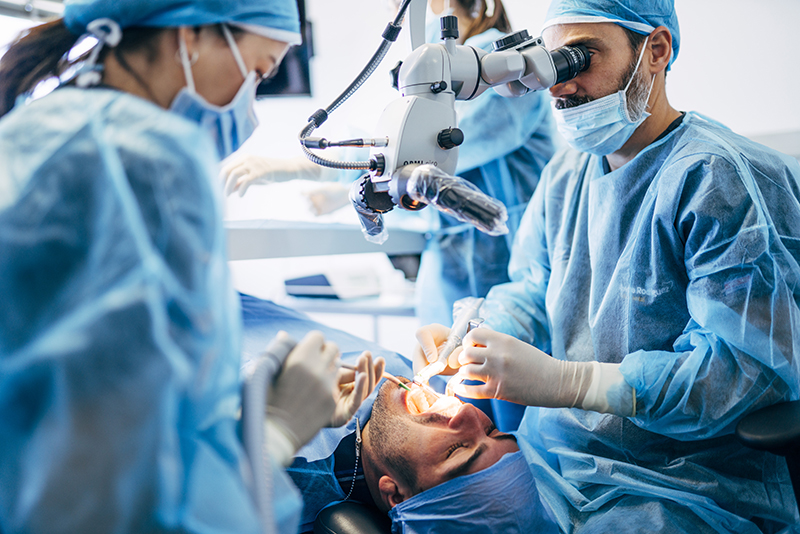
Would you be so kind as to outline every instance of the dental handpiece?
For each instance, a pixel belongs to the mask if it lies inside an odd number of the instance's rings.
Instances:
[[[414,378],[414,382],[422,385],[427,384],[432,377],[441,373],[447,368],[447,360],[450,355],[461,343],[469,328],[470,321],[478,316],[479,309],[485,299],[479,298],[474,300],[471,304],[462,309],[453,324],[446,340],[439,350],[437,361],[433,362],[426,366],[417,373]]]
[[[396,377],[388,372],[383,372],[382,377],[404,389],[410,392],[410,388]],[[353,365],[344,363],[340,363],[340,367],[346,369],[354,371],[358,371],[357,367]]]

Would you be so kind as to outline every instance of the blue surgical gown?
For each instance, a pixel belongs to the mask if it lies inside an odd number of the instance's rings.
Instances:
[[[431,218],[431,236],[422,255],[417,281],[417,315],[423,324],[437,323],[447,325],[452,324],[452,305],[458,299],[469,296],[483,297],[493,285],[508,281],[507,269],[512,241],[525,207],[537,185],[542,169],[556,151],[552,137],[555,132],[549,104],[549,96],[544,92],[531,93],[519,98],[505,98],[490,89],[472,101],[457,101],[456,106],[459,128],[464,132],[465,140],[459,148],[459,158],[456,173],[505,205],[509,211],[509,235],[493,237],[436,210],[428,209],[426,215]],[[490,50],[492,42],[504,36],[498,29],[492,29],[466,40],[466,45]]]
[[[735,425],[744,414],[763,406],[800,397],[800,265],[800,167],[797,161],[738,136],[723,126],[696,113],[687,113],[679,126],[617,170],[605,173],[603,158],[568,150],[559,152],[547,168],[521,224],[510,265],[511,282],[492,289],[482,310],[488,326],[533,344],[559,359],[620,363],[625,380],[636,389],[637,415],[631,418],[572,409],[528,408],[519,431],[535,446],[553,480],[549,500],[565,531],[573,532],[670,531],[694,525],[698,531],[741,532],[773,532],[798,521],[798,512],[784,459],[744,448],[733,436]]]
[[[108,89],[83,90],[66,87],[9,113],[0,124],[0,287],[0,532],[262,532],[258,514],[245,482],[247,463],[237,432],[237,412],[240,406],[239,305],[229,283],[220,205],[212,186],[215,152],[208,135],[195,124],[136,97]]]

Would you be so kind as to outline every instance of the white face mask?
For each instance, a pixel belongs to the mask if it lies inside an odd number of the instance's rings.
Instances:
[[[438,14],[434,13],[429,0],[427,3],[425,37],[426,36],[426,43],[438,43],[441,39],[441,27],[440,18],[446,16],[452,15],[454,13],[454,9],[450,6],[450,0],[444,0],[444,8],[442,12]]]
[[[223,24],[222,29],[226,39],[244,79],[242,86],[229,104],[222,106],[212,105],[196,91],[191,70],[191,65],[185,43],[182,39],[179,43],[179,52],[184,70],[187,86],[181,89],[171,104],[170,109],[174,112],[198,123],[211,134],[215,142],[220,158],[223,159],[237,150],[252,134],[259,123],[253,109],[257,85],[255,70],[248,73],[238,47],[227,26]]]
[[[609,95],[571,108],[559,109],[555,108],[555,100],[551,103],[558,130],[570,145],[577,150],[601,156],[607,155],[617,151],[624,145],[638,127],[650,114],[643,108],[638,118],[630,117],[627,96],[628,88],[636,77],[647,43],[646,39],[631,78],[625,88]],[[654,75],[644,102],[648,101],[655,77]]]

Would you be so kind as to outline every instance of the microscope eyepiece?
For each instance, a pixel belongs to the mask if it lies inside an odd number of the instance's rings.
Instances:
[[[564,46],[550,52],[557,74],[556,84],[562,83],[575,77],[581,72],[589,68],[590,64],[590,54],[587,48],[583,45],[576,45],[574,46]]]

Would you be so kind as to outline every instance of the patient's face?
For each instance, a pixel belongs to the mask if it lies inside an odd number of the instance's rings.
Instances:
[[[382,387],[374,404],[370,423],[376,455],[382,460],[393,458],[408,470],[415,495],[453,478],[477,472],[493,465],[506,453],[515,452],[519,449],[513,436],[499,432],[484,413],[470,404],[465,404],[454,397],[443,397],[439,400],[424,393],[418,386],[408,383],[413,390],[409,392],[387,381]]]

